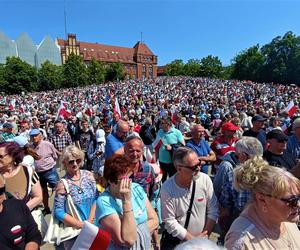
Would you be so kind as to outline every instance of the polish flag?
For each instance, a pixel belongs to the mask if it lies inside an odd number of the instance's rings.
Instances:
[[[111,237],[110,236],[107,232],[90,223],[86,221],[84,221],[84,223],[83,227],[74,244],[71,249],[72,250],[105,250],[109,247]]]
[[[160,148],[163,144],[163,141],[162,140],[158,135],[155,140],[152,144],[153,148],[156,152],[158,152]]]
[[[21,113],[25,113],[25,107],[22,103],[19,108],[19,112]]]
[[[61,116],[65,118],[63,119],[68,119],[68,118],[71,114],[71,112],[66,109],[67,105],[67,103],[62,101],[61,104],[60,109],[59,107],[57,115],[56,119],[57,119]]]
[[[287,112],[289,116],[290,117],[294,117],[292,116],[296,113],[297,109],[296,105],[295,105],[293,100],[291,100],[287,107],[283,110],[283,112]]]
[[[91,108],[87,108],[85,112],[85,114],[86,114],[91,117],[93,112]]]
[[[117,97],[115,99],[114,113],[118,113],[120,118],[122,117],[121,114],[121,112],[119,104]]]

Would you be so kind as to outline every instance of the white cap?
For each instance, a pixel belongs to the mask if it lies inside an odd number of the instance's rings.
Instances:
[[[96,132],[96,141],[99,142],[104,142],[104,143],[106,142],[105,135],[105,131],[102,129],[98,129]]]

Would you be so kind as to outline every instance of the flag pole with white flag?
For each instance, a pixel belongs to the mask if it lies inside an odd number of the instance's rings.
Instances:
[[[118,114],[121,119],[121,112],[118,100],[117,96],[115,99],[114,113],[118,113]]]

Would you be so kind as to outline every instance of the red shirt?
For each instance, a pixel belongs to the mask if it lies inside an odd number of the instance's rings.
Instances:
[[[212,142],[211,147],[211,149],[215,152],[217,159],[216,164],[220,164],[223,159],[223,157],[226,153],[230,152],[235,151],[235,144],[238,139],[235,137],[232,138],[230,142],[231,143],[227,143],[224,137],[225,136],[220,136]]]

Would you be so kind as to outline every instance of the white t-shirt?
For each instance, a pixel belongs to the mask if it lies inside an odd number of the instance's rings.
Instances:
[[[22,163],[24,165],[28,167],[30,167],[34,169],[35,171],[34,159],[31,155],[28,155],[24,156]]]

